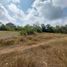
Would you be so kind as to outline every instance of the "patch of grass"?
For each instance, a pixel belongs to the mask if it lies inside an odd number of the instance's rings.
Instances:
[[[19,36],[19,32],[13,31],[0,31],[0,39],[3,39],[11,37]]]

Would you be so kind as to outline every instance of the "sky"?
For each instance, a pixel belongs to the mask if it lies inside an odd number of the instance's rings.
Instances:
[[[7,1],[3,0],[0,0],[0,22],[4,23],[5,24],[11,22],[17,25],[23,25],[30,24],[31,25],[36,23],[43,24],[59,25],[63,25],[67,24],[67,0],[5,0]]]

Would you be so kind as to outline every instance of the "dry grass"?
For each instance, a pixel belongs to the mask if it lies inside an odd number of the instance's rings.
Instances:
[[[13,45],[22,45],[23,44],[23,45],[33,45],[34,44],[40,43],[45,41],[45,42],[49,40],[53,39],[53,38],[56,39],[56,38],[63,38],[63,37],[66,37],[67,35],[64,34],[53,34],[53,33],[48,34],[48,33],[40,33],[40,34],[29,35],[29,36],[20,36],[16,33],[16,35],[15,35],[15,32],[12,33],[12,32],[7,32],[5,31],[5,33],[3,32],[0,33],[0,35],[2,35],[0,40],[0,47],[4,47],[4,46],[7,47],[7,46],[13,46]],[[8,33],[9,36],[6,36],[6,38],[1,34],[4,33],[4,35],[7,35],[5,33]],[[9,36],[10,36],[10,37]]]
[[[0,39],[4,39],[11,38],[17,36],[19,36],[19,32],[13,31],[0,31]]]
[[[38,47],[33,48],[25,50],[25,51],[18,52],[17,50],[17,52],[13,52],[1,55],[0,56],[0,67],[67,67],[67,35],[65,34],[55,34],[49,33],[51,34],[46,33],[42,33],[42,34],[33,35],[24,37],[24,36],[18,38],[17,40],[20,44],[21,41],[21,45],[23,42],[23,44],[31,46],[33,43],[37,43],[49,41],[49,40],[53,39],[53,41],[49,42],[46,44],[45,43],[42,45]]]

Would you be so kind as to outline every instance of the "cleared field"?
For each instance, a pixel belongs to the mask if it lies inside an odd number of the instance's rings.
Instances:
[[[18,36],[19,34],[19,32],[7,31],[0,31],[0,39],[10,38],[11,37]]]
[[[20,36],[11,38],[8,40],[7,38],[7,42],[11,41],[12,40],[16,43],[12,43],[11,46],[8,45],[8,44],[9,43],[5,44],[6,42],[4,43],[5,47],[4,47],[0,49],[0,67],[67,67],[67,35],[65,34],[60,34],[46,33],[40,33],[40,34],[25,36]],[[6,44],[7,46],[10,46],[8,47],[6,47]],[[1,48],[2,46],[1,44]]]

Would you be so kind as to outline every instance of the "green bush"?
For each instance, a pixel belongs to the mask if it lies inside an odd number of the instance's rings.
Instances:
[[[10,22],[5,25],[4,23],[3,25],[1,21],[0,23],[0,31],[20,31],[20,35],[29,35],[37,33],[45,32],[52,33],[63,33],[67,34],[67,25],[62,26],[60,25],[52,26],[49,24],[46,25],[37,23],[35,24],[32,25],[34,26],[27,25],[23,27],[24,26],[17,26],[14,24]]]
[[[20,35],[27,35],[27,34],[26,30],[22,30],[21,32],[20,30]]]
[[[20,33],[22,35],[31,35],[35,33],[35,32],[32,26],[28,25],[26,25],[22,30]]]
[[[33,26],[33,30],[36,32],[41,33],[42,32],[42,28],[38,25],[34,24]]]

